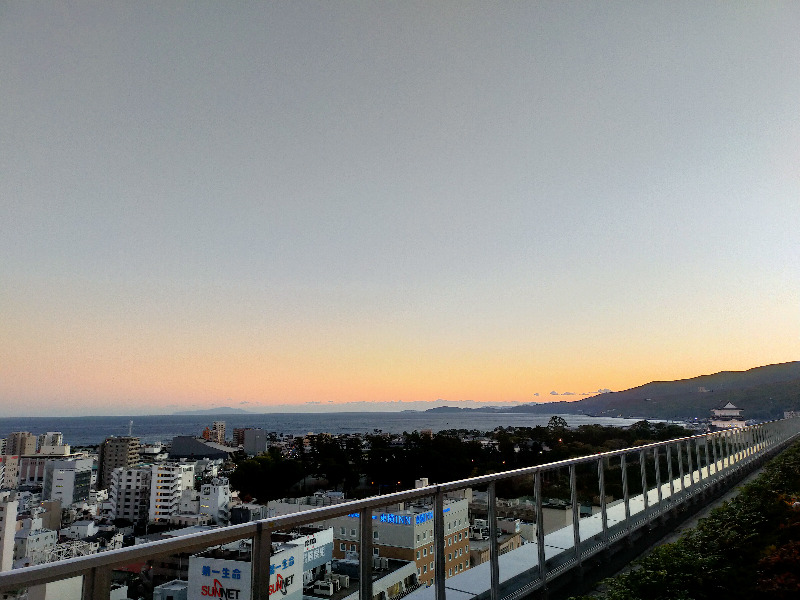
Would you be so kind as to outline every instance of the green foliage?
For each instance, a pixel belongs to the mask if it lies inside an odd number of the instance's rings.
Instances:
[[[797,444],[769,463],[759,477],[744,487],[735,498],[714,510],[692,530],[686,533],[678,542],[661,546],[639,561],[631,571],[604,582],[606,589],[602,597],[608,600],[668,600],[677,598],[702,600],[719,598],[740,599],[762,598],[769,599],[797,598],[800,591],[800,513],[792,506],[800,495],[800,444]]]
[[[304,469],[302,464],[297,460],[284,459],[278,451],[271,451],[265,454],[244,460],[238,463],[230,476],[230,481],[232,488],[238,490],[242,497],[256,498],[261,502],[288,496],[291,487],[304,476]]]

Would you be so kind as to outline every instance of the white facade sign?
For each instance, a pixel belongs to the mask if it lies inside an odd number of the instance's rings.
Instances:
[[[217,559],[199,556],[191,556],[189,565],[188,592],[188,600],[204,600],[208,598],[214,598],[226,600],[251,600],[251,563],[244,561]]]

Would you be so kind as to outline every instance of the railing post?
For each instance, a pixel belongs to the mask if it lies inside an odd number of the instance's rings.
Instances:
[[[675,494],[674,478],[672,462],[672,454],[671,450],[672,448],[672,444],[667,444],[665,450],[666,454],[667,466],[667,475],[669,480],[670,496],[670,504],[674,504],[674,492]]]
[[[110,569],[103,567],[96,567],[89,570],[84,573],[82,590],[82,600],[110,600]]]
[[[604,467],[603,458],[600,458],[597,465],[600,500],[603,546],[607,548],[608,542],[608,524],[605,486]]]
[[[689,473],[690,487],[693,487],[695,483],[694,478],[694,472],[692,460],[692,450],[691,439],[687,439],[686,442],[687,465]]]
[[[704,447],[706,463],[707,478],[710,478],[712,474],[711,469],[711,460],[709,448],[709,441],[707,435],[704,439]]]
[[[544,524],[542,500],[542,474],[541,470],[536,470],[534,477],[534,482],[535,504],[537,528],[536,534],[537,536],[537,559],[540,578],[543,586],[546,586],[547,575],[546,570],[546,561],[544,543],[545,534],[544,533]],[[490,600],[497,600],[495,597]]]
[[[360,512],[359,543],[360,558],[359,565],[359,596],[360,600],[372,600],[373,594],[372,570],[373,564],[372,548],[373,544],[372,508],[362,508]]]
[[[682,442],[677,442],[677,455],[679,472],[681,493],[683,493],[686,487],[685,482],[685,476],[683,464],[682,449]]]
[[[573,534],[573,539],[575,554],[575,559],[579,567],[582,565],[580,543],[581,545],[580,526],[580,506],[578,502],[577,487],[576,465],[574,463],[569,465],[569,472],[571,493]]]
[[[446,595],[445,586],[446,571],[445,554],[444,506],[444,491],[438,490],[435,497],[434,510],[434,531],[435,551],[434,562],[435,600],[445,600]]]
[[[718,439],[718,434],[714,433],[711,438],[712,450],[714,465],[714,474],[716,478],[719,472],[719,457],[717,445]]]
[[[658,504],[659,512],[662,508],[662,501],[663,499],[661,486],[660,467],[660,446],[656,446],[653,450],[654,459],[655,461],[655,476],[657,492]]]
[[[732,464],[732,449],[730,435],[729,431],[726,430],[722,432],[724,437],[725,459],[725,467],[730,468]]]
[[[646,518],[649,505],[648,498],[647,480],[646,471],[646,453],[643,449],[639,451],[640,469],[643,500],[643,516]]]
[[[696,438],[695,440],[695,449],[697,462],[698,482],[700,482],[703,480],[702,471],[702,457],[701,446]]]
[[[489,596],[490,600],[498,600],[500,592],[500,556],[497,551],[497,490],[494,481],[490,481],[487,489],[488,495],[489,539]]]
[[[271,531],[268,524],[259,521],[257,524],[257,531],[253,538],[252,557],[253,576],[252,574],[253,600],[268,600],[269,594],[269,583],[270,575],[269,571],[271,555]]]
[[[622,475],[623,497],[625,513],[625,528],[626,536],[630,534],[631,527],[630,526],[630,512],[629,495],[627,471],[627,465],[626,456],[624,453],[620,455],[621,471]]]

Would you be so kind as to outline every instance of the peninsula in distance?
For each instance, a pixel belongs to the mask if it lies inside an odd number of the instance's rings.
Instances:
[[[444,405],[421,410],[425,412],[437,413],[450,412],[552,414],[568,414],[611,417],[688,420],[707,417],[712,408],[731,402],[744,410],[750,419],[767,420],[782,418],[785,410],[800,410],[800,360],[757,367],[743,371],[726,371],[674,381],[656,381],[618,392],[607,392],[574,401],[535,402],[524,404],[468,407]],[[255,414],[255,411],[227,406],[176,412],[175,415],[204,415]],[[423,402],[400,405],[423,406]],[[356,410],[364,410],[363,403],[358,403]]]

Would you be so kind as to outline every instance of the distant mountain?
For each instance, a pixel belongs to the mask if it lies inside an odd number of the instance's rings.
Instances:
[[[712,408],[730,402],[743,409],[743,416],[748,419],[766,419],[781,418],[785,410],[800,410],[800,361],[758,367],[744,371],[728,371],[670,382],[653,382],[624,391],[607,393],[572,403],[570,413],[577,411],[604,416],[639,416],[651,418],[707,418]]]
[[[217,407],[219,408],[202,409],[186,411],[179,411],[172,414],[176,415],[216,415],[239,414],[250,414],[250,412],[242,409],[230,407]]]
[[[729,402],[743,409],[743,416],[747,419],[767,420],[782,418],[784,410],[800,410],[800,361],[758,367],[744,371],[727,371],[676,381],[657,381],[623,391],[606,393],[572,402],[563,401],[527,404],[509,408],[481,409],[481,411],[514,412],[540,414],[582,414],[611,417],[637,417],[653,419],[689,419],[709,417],[711,409]]]

